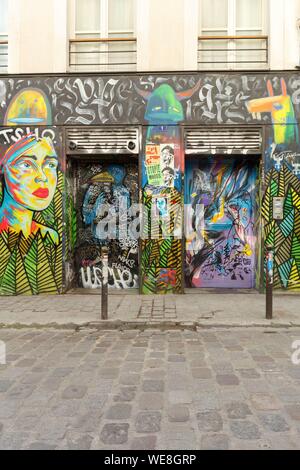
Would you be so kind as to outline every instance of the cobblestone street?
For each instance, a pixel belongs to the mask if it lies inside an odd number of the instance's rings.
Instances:
[[[7,364],[0,367],[0,449],[8,449],[241,449],[300,449],[300,366],[293,365],[291,359],[293,341],[300,338],[300,329],[281,329],[235,328],[231,329],[203,329],[199,331],[115,330],[98,331],[92,330],[0,329],[0,339],[6,343]]]

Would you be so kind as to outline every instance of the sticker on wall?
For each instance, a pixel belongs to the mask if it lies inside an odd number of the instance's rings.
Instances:
[[[154,214],[156,217],[167,218],[169,215],[169,198],[165,195],[161,195],[163,196],[153,198],[153,206],[155,210]]]
[[[159,145],[146,145],[146,168],[148,180],[149,185],[154,186],[162,186],[162,178],[160,160],[160,149]]]
[[[163,185],[166,187],[174,187],[175,170],[174,167],[174,144],[160,144],[160,160],[161,172],[163,180]]]

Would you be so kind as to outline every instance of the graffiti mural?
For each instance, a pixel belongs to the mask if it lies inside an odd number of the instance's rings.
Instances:
[[[138,202],[138,167],[135,162],[123,164],[108,163],[98,164],[79,164],[74,170],[74,176],[76,188],[76,203],[78,218],[78,235],[76,251],[76,268],[78,275],[78,285],[84,288],[100,288],[102,284],[102,273],[101,246],[107,246],[109,250],[109,288],[138,288],[138,254],[139,248],[138,239],[130,233],[130,223],[135,214],[133,209],[137,209],[133,204]]]
[[[99,248],[104,242],[101,221],[95,223],[107,201],[114,201],[118,193],[125,199],[138,202],[137,164],[134,171],[128,161],[125,165],[126,173],[116,165],[115,173],[107,164],[89,165],[89,170],[84,163],[76,176],[73,190],[73,172],[67,185],[63,160],[59,157],[62,147],[61,138],[56,126],[144,125],[143,143],[144,153],[141,159],[141,200],[146,206],[144,217],[141,266],[142,292],[147,293],[181,292],[183,276],[181,264],[183,248],[180,232],[182,217],[178,208],[183,207],[184,145],[179,123],[235,127],[241,125],[261,126],[266,130],[262,182],[264,189],[261,211],[264,227],[264,239],[275,247],[274,268],[275,286],[290,289],[300,288],[298,203],[300,171],[299,130],[300,104],[300,81],[298,72],[254,73],[207,73],[107,75],[0,77],[0,133],[2,170],[1,183],[1,253],[3,261],[0,269],[1,293],[25,292],[37,293],[46,291],[61,292],[65,282],[68,286],[76,281],[79,286],[97,286],[101,284],[101,264],[99,260]],[[242,249],[243,236],[252,238],[243,225],[247,224],[247,216],[241,226],[236,221],[251,210],[246,198],[242,204],[240,196],[236,202],[232,194],[226,194],[227,203],[209,204],[208,196],[186,189],[186,195],[191,201],[204,198],[199,220],[191,213],[190,228],[200,233],[200,239],[189,239],[190,256],[185,274],[186,281],[191,286],[207,267],[210,257],[198,259],[196,255],[209,244],[225,249],[220,241],[235,232],[232,243],[231,262],[225,267],[238,273],[238,266],[232,266],[234,253]],[[49,194],[38,208],[33,202],[35,190],[47,189],[43,183],[26,196],[26,188],[33,186],[27,177],[21,180],[20,169],[5,168],[14,162],[14,156],[3,159],[7,150],[32,132],[39,144],[37,152],[50,140],[58,156],[57,181],[49,176]],[[129,237],[119,237],[123,245],[109,243],[112,259],[110,270],[111,285],[124,287],[137,285],[137,243]],[[194,167],[187,184],[208,189],[218,196],[216,180],[205,169]],[[283,220],[273,220],[273,197],[284,197]],[[32,259],[41,263],[38,277],[47,272],[50,277],[49,284],[40,279],[37,285],[30,263]],[[256,261],[246,248],[242,259],[251,258],[251,273],[242,281],[249,284]],[[32,217],[12,216],[18,212],[12,201],[31,211]],[[108,224],[109,230],[118,235],[129,222],[124,220],[121,224]],[[7,282],[18,270],[18,285]],[[158,223],[152,228],[149,213],[154,213]],[[216,269],[211,274],[215,280],[225,275]],[[42,157],[33,163],[38,167],[45,168]],[[210,217],[218,219],[210,222],[220,228],[206,226]],[[226,253],[220,256],[223,264]],[[51,269],[40,269],[43,264]],[[208,238],[215,234],[217,239]]]
[[[182,177],[184,170],[184,162],[183,153],[180,142],[180,131],[176,124],[184,119],[183,109],[181,101],[190,98],[200,88],[200,81],[191,89],[176,93],[170,85],[164,83],[152,92],[137,90],[147,102],[145,118],[149,123],[146,136],[145,154],[142,165],[142,174],[143,202],[145,210],[143,225],[142,260],[142,292],[146,294],[156,293],[181,292],[182,288],[182,264],[181,260],[182,244],[181,232],[182,224]],[[158,223],[153,228],[153,223],[158,219]],[[179,229],[179,238],[175,235]]]
[[[18,92],[10,103],[7,110],[4,120],[4,124],[13,126],[22,125],[44,125],[51,124],[52,118],[50,105],[48,99],[44,93],[40,90],[32,88],[28,88]]]
[[[253,288],[255,284],[255,272],[256,268],[255,249],[256,242],[255,223],[257,217],[256,204],[257,174],[258,163],[256,159],[235,158],[227,159],[201,157],[201,159],[194,159],[186,162],[185,189],[186,219],[189,226],[186,232],[186,266],[185,271],[186,285],[190,287]]]
[[[287,74],[283,77],[276,74],[208,74],[196,74],[148,75],[137,75],[133,77],[119,76],[104,76],[56,77],[0,78],[0,122],[4,123],[8,108],[18,94],[24,91],[39,90],[45,98],[45,106],[49,101],[51,113],[43,111],[42,117],[33,113],[31,117],[50,120],[52,125],[89,125],[122,123],[127,124],[138,124],[152,121],[145,111],[145,102],[141,93],[146,96],[163,85],[169,85],[177,94],[181,94],[197,85],[202,80],[196,92],[182,101],[180,107],[176,103],[172,123],[186,121],[205,124],[233,124],[254,123],[271,124],[273,114],[260,111],[249,112],[247,103],[258,98],[270,98],[271,87],[266,84],[270,82],[274,96],[284,95],[285,91],[281,84],[284,78],[288,94],[297,116],[300,111],[300,87],[299,74],[293,73]],[[28,105],[17,115],[19,119],[31,109],[31,100],[29,96]],[[160,110],[156,110],[156,122],[163,123],[158,115]],[[290,104],[285,100],[284,107]],[[165,92],[160,88],[160,93]],[[24,124],[30,124],[27,120]]]
[[[54,143],[49,137],[37,138],[35,133],[30,133],[10,145],[1,145],[1,152],[0,165],[2,178],[0,188],[0,255],[1,259],[0,270],[0,291],[1,295],[24,294],[53,293],[61,292],[63,283],[62,262],[63,193],[64,179],[60,160],[56,151]],[[59,142],[58,135],[55,142]]]
[[[273,126],[272,131],[267,127],[267,145],[265,155],[265,168],[267,172],[265,184],[265,191],[262,204],[262,215],[264,222],[264,229],[265,245],[273,247],[275,253],[274,260],[274,288],[299,289],[300,285],[300,199],[300,170],[299,131],[294,103],[299,104],[288,92],[285,79],[281,78],[280,83],[282,93],[275,95],[271,80],[267,80],[268,97],[252,100],[247,104],[249,112],[262,114],[266,113],[271,115]],[[277,197],[282,197],[284,202],[282,220],[274,220],[273,213],[273,200]]]
[[[254,114],[254,117],[259,117],[263,113],[270,113],[272,119],[274,134],[274,140],[275,144],[289,144],[298,142],[299,136],[298,126],[294,125],[296,121],[294,108],[291,97],[287,94],[287,88],[285,80],[282,78],[280,81],[282,94],[274,96],[274,92],[271,80],[267,80],[267,88],[269,96],[265,98],[261,98],[249,101],[247,104],[248,109],[250,113]]]

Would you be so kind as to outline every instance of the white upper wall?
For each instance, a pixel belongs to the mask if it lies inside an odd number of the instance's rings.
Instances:
[[[68,27],[67,0],[9,0],[9,73],[62,73],[68,71]],[[137,17],[138,71],[148,71],[197,70],[198,0],[137,0]],[[300,18],[300,0],[270,0],[269,18],[270,68],[274,70],[279,69],[293,69],[300,64],[300,34],[296,26],[297,18]]]
[[[67,67],[68,46],[67,45],[67,0],[9,0],[8,43],[8,73],[54,73],[65,72]]]

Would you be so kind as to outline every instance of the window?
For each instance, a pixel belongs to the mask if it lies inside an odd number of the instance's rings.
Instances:
[[[135,10],[136,0],[71,0],[72,5],[71,12],[73,15],[73,27],[71,27],[71,38],[75,41],[70,43],[70,65],[73,63],[76,70],[95,70],[110,71],[117,70],[128,71],[136,69],[136,51],[135,28]]]
[[[7,72],[8,47],[8,43],[7,45],[8,37],[8,0],[0,0],[0,73]]]
[[[256,67],[254,68],[266,67],[268,60],[266,29],[266,0],[199,0],[199,65],[203,68],[243,68]]]

